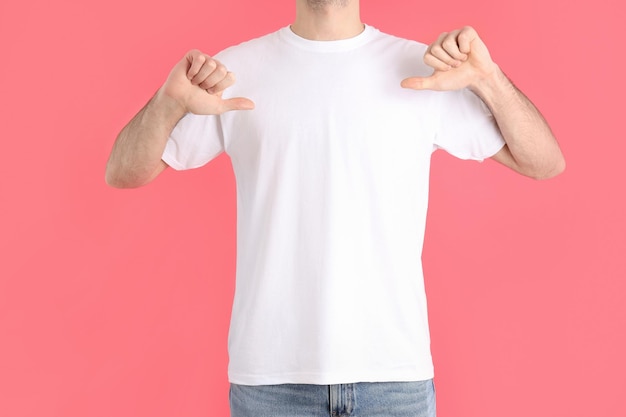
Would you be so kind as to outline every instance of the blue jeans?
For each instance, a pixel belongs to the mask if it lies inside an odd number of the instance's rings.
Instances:
[[[229,396],[231,412],[231,417],[388,417],[435,417],[435,392],[433,380],[412,382],[386,382],[327,385],[314,385],[294,384],[250,386],[231,384]]]

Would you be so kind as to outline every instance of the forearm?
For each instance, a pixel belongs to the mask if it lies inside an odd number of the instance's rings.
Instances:
[[[548,124],[539,111],[525,95],[517,89],[498,67],[491,76],[471,87],[474,92],[480,96],[490,109],[507,144],[508,150],[518,171],[530,177],[539,179],[552,177],[562,172],[565,166],[565,162],[558,144]]]
[[[106,168],[106,181],[109,185],[120,188],[130,188],[142,186],[149,182],[162,170],[163,164],[161,158],[170,134],[177,123],[186,114],[184,109],[176,100],[164,95],[160,89],[139,113],[125,126],[119,134],[113,146]]]

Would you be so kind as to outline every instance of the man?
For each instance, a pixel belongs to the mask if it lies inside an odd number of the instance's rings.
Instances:
[[[539,179],[554,176],[564,169],[564,159],[548,126],[533,104],[503,75],[475,30],[469,27],[443,34],[430,46],[386,35],[360,21],[359,0],[297,0],[295,23],[278,31],[222,51],[215,58],[194,50],[177,63],[159,91],[119,134],[107,165],[106,182],[115,187],[136,187],[149,183],[167,167],[186,169],[202,166],[222,152],[230,155],[237,181],[238,221],[236,289],[229,336],[231,416],[435,416],[435,406],[432,364],[421,263],[431,153],[439,147],[460,158],[482,160],[489,157],[522,174]]]

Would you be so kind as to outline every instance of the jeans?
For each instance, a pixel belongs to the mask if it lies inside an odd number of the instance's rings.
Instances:
[[[432,380],[412,382],[390,382],[358,383],[331,385],[316,385],[294,384],[250,386],[231,384],[229,396],[231,412],[231,417],[388,417],[435,417],[435,388]]]

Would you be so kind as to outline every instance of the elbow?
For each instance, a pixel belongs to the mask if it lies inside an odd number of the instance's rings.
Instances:
[[[545,166],[541,169],[536,169],[526,174],[533,179],[538,180],[544,180],[553,178],[563,173],[566,167],[566,163],[564,158],[561,154],[560,156],[550,163]]]
[[[561,156],[558,161],[554,166],[552,175],[548,178],[551,178],[561,174],[565,171],[566,167],[566,163],[564,158],[561,154]]]
[[[123,188],[113,168],[111,168],[110,164],[107,164],[107,166],[105,172],[105,183],[109,186],[115,188]]]
[[[127,188],[123,182],[121,182],[116,179],[109,176],[105,174],[105,182],[109,187],[120,189]]]
[[[105,183],[109,186],[113,188],[120,189],[127,189],[138,188],[146,184],[145,182],[130,181],[128,180],[113,177],[109,177],[105,174]]]
[[[105,172],[105,183],[112,188],[123,189],[136,188],[144,185],[128,176],[124,175],[119,171],[108,165]]]
[[[122,189],[127,188],[131,188],[133,187],[129,187],[128,183],[124,181],[119,177],[107,170],[105,174],[105,183],[109,186],[113,188]]]
[[[131,169],[109,162],[107,165],[105,173],[105,183],[114,188],[123,189],[138,188],[146,185],[153,181],[167,166],[164,162],[157,166],[152,168],[135,169]]]

